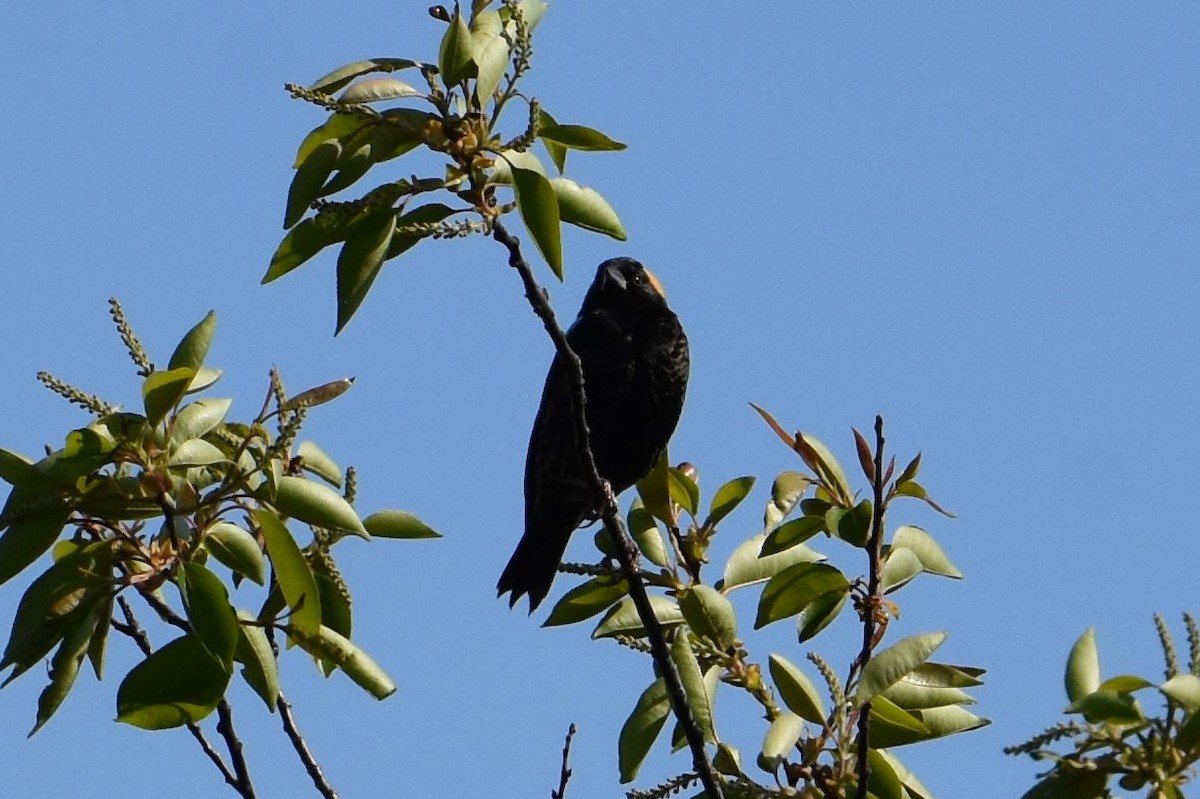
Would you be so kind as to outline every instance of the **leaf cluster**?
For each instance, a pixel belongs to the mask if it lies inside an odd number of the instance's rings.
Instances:
[[[1099,799],[1110,795],[1110,784],[1114,779],[1123,790],[1140,791],[1155,799],[1183,799],[1182,787],[1193,777],[1200,757],[1200,627],[1192,615],[1184,614],[1189,646],[1186,668],[1180,663],[1172,636],[1161,616],[1154,617],[1165,664],[1163,681],[1156,682],[1137,675],[1125,674],[1102,679],[1095,631],[1089,627],[1074,644],[1067,658],[1064,681],[1069,704],[1063,712],[1083,719],[1053,726],[1022,744],[1005,748],[1009,755],[1025,754],[1053,765],[1025,795],[1026,799]],[[1157,715],[1148,715],[1137,695],[1156,694],[1163,707]],[[1060,752],[1051,747],[1066,742],[1069,751]]]
[[[284,218],[285,234],[262,281],[271,282],[306,262],[325,248],[340,244],[337,262],[337,331],[343,329],[365,298],[385,262],[401,256],[424,239],[490,234],[494,221],[516,209],[543,257],[560,280],[563,275],[561,224],[566,223],[623,240],[626,234],[616,213],[599,193],[564,176],[568,151],[619,151],[626,146],[587,126],[560,123],[535,100],[522,95],[519,84],[531,65],[533,31],[547,8],[544,0],[506,0],[493,10],[491,0],[475,0],[466,13],[456,4],[452,13],[438,6],[430,12],[446,24],[435,64],[403,58],[378,58],[355,62],[336,69],[307,86],[288,85],[292,95],[330,111],[328,119],[305,137],[297,152]],[[402,174],[344,201],[327,199],[352,187],[375,166],[420,151],[432,152],[444,163],[440,175]],[[520,132],[503,134],[502,113],[514,101],[523,102],[527,112]],[[539,141],[553,168],[551,172],[532,148]],[[420,74],[420,87],[396,77],[396,73]]]
[[[732,795],[853,795],[860,775],[869,774],[865,796],[918,798],[931,795],[893,753],[894,749],[977,728],[989,722],[966,709],[975,702],[967,690],[981,684],[982,669],[935,662],[930,659],[947,637],[941,632],[915,635],[883,647],[887,623],[899,611],[891,597],[922,573],[954,578],[962,576],[930,533],[912,525],[895,526],[887,540],[873,530],[883,519],[871,499],[860,499],[832,451],[811,434],[787,434],[768,413],[757,410],[802,462],[805,471],[785,471],[774,478],[758,532],[735,548],[716,580],[706,580],[712,539],[753,490],[755,477],[737,477],[719,486],[705,506],[694,466],[669,467],[665,457],[638,485],[638,497],[627,513],[627,524],[645,562],[640,577],[649,588],[656,617],[667,632],[673,660],[683,680],[690,706]],[[628,582],[611,561],[612,543],[603,529],[594,538],[602,559],[596,564],[570,564],[562,570],[590,575],[558,600],[545,623],[549,626],[577,623],[598,617],[591,637],[614,640],[637,651],[646,652],[645,632],[628,596]],[[754,630],[786,619],[796,625],[797,644],[814,639],[851,606],[860,624],[871,622],[875,631],[866,653],[851,658],[842,676],[816,652],[807,655],[815,677],[783,653],[769,653],[765,664],[752,657],[730,593],[751,588],[759,590]],[[644,689],[624,725],[617,745],[621,782],[633,781],[672,713],[661,675]],[[729,686],[761,708],[766,726],[752,767],[743,761],[739,748],[719,735],[714,702],[720,685]],[[878,471],[866,440],[855,431],[864,477],[879,488],[885,510],[895,498],[918,497],[944,513],[919,485],[920,456],[897,474],[894,460]],[[867,556],[868,574],[852,578],[812,545],[817,535]],[[631,797],[666,795],[688,781],[682,776],[654,789],[629,792]],[[861,719],[869,733],[866,768],[859,767]],[[673,751],[686,745],[678,723],[670,736]]]
[[[155,369],[114,300],[113,318],[141,377],[139,411],[125,411],[43,373],[47,387],[93,412],[91,423],[67,433],[64,445],[36,461],[0,448],[0,478],[13,486],[0,512],[0,584],[30,569],[49,550],[54,562],[34,579],[21,598],[0,662],[9,683],[50,655],[49,683],[39,698],[34,732],[46,723],[69,694],[85,659],[101,679],[110,628],[137,639],[147,656],[123,678],[117,691],[117,720],[152,730],[195,723],[217,708],[236,669],[273,712],[279,692],[276,632],[309,653],[326,675],[338,669],[379,699],[396,690],[388,675],[350,641],[352,616],[349,590],[331,551],[345,537],[425,538],[437,534],[409,513],[385,511],[361,518],[353,505],[353,469],[344,472],[314,441],[296,442],[309,409],[336,399],[353,381],[340,379],[289,397],[276,370],[260,411],[248,422],[230,420],[231,399],[205,396],[222,374],[204,364],[217,322],[212,311],[187,332],[172,353],[165,369]],[[125,594],[137,595],[181,634],[154,652],[133,619],[115,620],[112,613]],[[262,586],[257,613],[240,606],[250,597],[232,592],[245,583]],[[310,529],[311,541],[301,544],[288,524],[294,520]]]

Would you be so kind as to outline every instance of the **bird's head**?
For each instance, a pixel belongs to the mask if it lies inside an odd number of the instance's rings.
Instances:
[[[667,309],[667,302],[661,283],[652,273],[636,260],[624,256],[607,260],[599,266],[596,276],[583,301],[581,314],[600,309],[643,311],[650,309]]]

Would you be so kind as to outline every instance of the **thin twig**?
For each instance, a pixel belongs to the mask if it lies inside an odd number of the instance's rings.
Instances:
[[[319,793],[326,799],[338,799],[338,794],[329,783],[295,723],[290,704],[281,689],[277,696],[277,706],[279,710],[283,728]]]
[[[198,743],[206,756],[210,759],[220,772],[224,781],[248,799],[254,796],[252,787],[249,794],[244,792],[243,787],[249,787],[248,779],[244,786],[226,764],[221,756],[210,743],[201,728],[192,721],[186,724],[188,730]],[[117,596],[117,602],[125,619],[124,623],[115,619],[111,619],[111,625],[114,630],[133,639],[144,655],[149,657],[153,652],[148,636],[136,618],[125,597]]]
[[[248,799],[254,799],[255,793],[243,751],[243,746],[237,734],[233,724],[232,709],[228,702],[223,698],[218,702],[217,709],[219,720],[216,728],[218,733],[224,738],[236,773],[242,795]]]
[[[510,266],[517,270],[524,284],[527,299],[542,322],[566,368],[571,383],[576,426],[581,441],[586,475],[596,495],[602,497],[601,518],[616,547],[616,556],[629,585],[630,595],[650,642],[652,656],[665,683],[672,706],[693,755],[694,767],[699,774],[709,799],[724,799],[721,781],[706,752],[703,735],[693,715],[678,671],[673,661],[661,627],[654,613],[637,565],[637,548],[625,528],[616,499],[607,483],[598,472],[590,445],[590,436],[585,413],[586,397],[582,365],[577,354],[571,349],[565,333],[558,323],[545,291],[534,279],[531,268],[520,253],[520,242],[497,219],[493,224],[493,237],[508,249]]]
[[[868,582],[868,593],[863,623],[863,644],[857,663],[859,676],[869,661],[877,638],[876,614],[882,606],[881,582],[883,531],[885,508],[884,484],[885,476],[883,465],[885,442],[882,417],[877,415],[875,419],[875,431],[876,443],[874,457],[873,497],[874,501],[871,531],[868,548],[870,558]],[[869,732],[870,702],[866,702],[858,711],[858,756],[855,769],[857,778],[856,799],[866,799],[868,795],[868,783],[870,775],[869,756]]]
[[[566,791],[568,783],[572,775],[572,771],[569,766],[569,758],[573,738],[577,730],[575,724],[571,723],[568,730],[562,752],[562,761],[559,786],[557,790],[552,790],[551,795],[551,799],[565,799]]]

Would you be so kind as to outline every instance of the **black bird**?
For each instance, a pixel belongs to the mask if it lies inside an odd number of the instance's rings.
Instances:
[[[598,472],[618,495],[652,470],[674,431],[682,409],[689,372],[689,343],[676,315],[670,309],[658,280],[636,260],[616,257],[601,264],[566,338],[582,362],[591,446]],[[529,444],[525,475],[525,531],[497,586],[500,595],[510,591],[510,608],[525,594],[529,595],[531,613],[547,595],[573,530],[598,516],[599,501],[587,482],[582,448],[577,433],[568,371],[557,354],[549,369]]]

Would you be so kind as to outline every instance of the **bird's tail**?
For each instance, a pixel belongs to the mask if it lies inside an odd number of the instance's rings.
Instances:
[[[577,507],[560,507],[554,520],[539,519],[536,525],[528,524],[526,530],[498,581],[498,596],[510,591],[509,605],[513,608],[522,595],[529,595],[531,614],[547,596],[572,533],[581,521]]]

